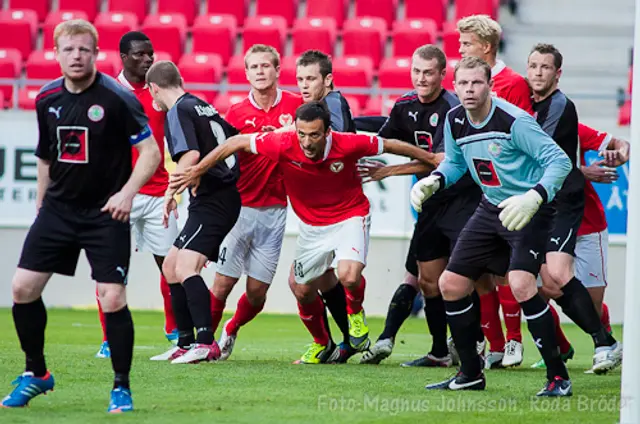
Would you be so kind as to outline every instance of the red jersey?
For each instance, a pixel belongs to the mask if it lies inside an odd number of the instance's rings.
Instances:
[[[585,179],[585,203],[584,214],[581,225],[577,234],[579,236],[603,231],[607,228],[606,215],[601,201],[590,180]],[[599,132],[579,122],[578,129],[580,148],[582,154],[581,161],[581,165],[586,165],[585,160],[584,152],[589,150],[598,151],[606,149],[611,140],[611,136],[606,133]]]
[[[492,70],[492,77],[494,82],[493,89],[493,94],[507,101],[533,115],[533,111],[530,86],[523,76],[517,73],[512,69],[506,66],[502,61],[498,60]]]
[[[292,131],[283,133],[264,133],[254,136],[251,141],[251,151],[278,162],[284,177],[284,184],[295,212],[304,223],[315,226],[324,226],[338,223],[356,216],[365,216],[369,214],[370,204],[363,191],[361,180],[357,173],[356,166],[358,160],[364,157],[378,155],[383,152],[383,143],[381,138],[375,135],[364,135],[348,133],[331,132],[327,140],[323,160],[314,161],[306,157],[302,150],[296,133]]]
[[[166,113],[161,110],[155,103],[146,85],[147,84],[133,84],[129,82],[121,71],[117,78],[120,83],[134,93],[142,105],[144,111],[148,117],[150,127],[161,152],[161,160],[159,165],[155,172],[145,185],[140,190],[138,193],[156,197],[161,197],[165,194],[168,184],[169,177],[164,164],[164,125]],[[139,156],[137,149],[133,147],[132,152],[133,167],[134,167]]]
[[[241,196],[242,206],[255,207],[287,206],[287,199],[282,175],[277,163],[264,156],[256,155],[244,152],[239,152],[240,177],[236,185]],[[278,128],[293,124],[296,110],[302,103],[302,97],[290,92],[278,89],[276,99],[272,107],[267,111],[263,110],[255,101],[251,93],[246,99],[239,103],[232,105],[224,118],[241,133],[246,134],[260,132],[264,126],[272,126]]]

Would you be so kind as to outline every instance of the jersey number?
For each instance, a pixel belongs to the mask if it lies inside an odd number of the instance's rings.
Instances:
[[[304,278],[304,272],[303,268],[302,263],[296,260],[294,260],[293,269],[294,267],[294,276],[300,278]]]
[[[218,259],[218,264],[219,262],[220,266],[223,266],[226,260],[227,248],[225,247],[224,246],[220,252]]]
[[[225,131],[219,123],[213,120],[209,121],[212,132],[215,137],[219,146],[226,142],[227,138]],[[236,160],[235,155],[231,155],[225,159],[225,163],[229,169],[233,168],[236,164]]]

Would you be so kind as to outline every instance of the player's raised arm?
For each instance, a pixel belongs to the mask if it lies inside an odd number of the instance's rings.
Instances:
[[[389,153],[410,158],[421,162],[426,165],[431,167],[431,169],[435,168],[439,163],[438,159],[435,154],[418,147],[405,142],[393,139],[386,139],[382,138],[383,148],[383,153]]]

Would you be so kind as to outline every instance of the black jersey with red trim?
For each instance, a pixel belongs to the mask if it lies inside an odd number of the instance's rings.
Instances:
[[[50,162],[49,175],[51,180],[46,196],[80,208],[101,208],[113,194],[119,191],[127,183],[132,171],[131,146],[151,137],[148,119],[135,95],[109,76],[97,72],[94,82],[81,93],[71,93],[66,89],[63,76],[45,85],[36,98],[36,108],[39,130],[39,139],[35,154],[38,158]]]

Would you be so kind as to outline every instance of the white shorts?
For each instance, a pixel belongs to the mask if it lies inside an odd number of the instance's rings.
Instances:
[[[168,229],[163,226],[163,208],[164,198],[141,194],[137,194],[134,198],[130,218],[131,229],[136,251],[147,251],[157,256],[166,256],[178,234],[177,222],[173,214],[170,216]]]
[[[229,277],[238,278],[244,273],[248,276],[264,283],[270,284],[274,278],[281,250],[285,229],[287,208],[283,207],[258,208],[242,207],[239,217],[235,225],[222,242],[217,265],[216,272]]]
[[[599,287],[607,287],[607,269],[608,247],[608,230],[606,229],[601,232],[578,236],[575,251],[575,275],[582,283],[586,288]]]
[[[294,262],[294,271],[295,281],[299,284],[305,284],[323,275],[328,269],[336,267],[338,262],[342,260],[351,260],[359,262],[365,265],[368,251],[370,223],[370,216],[362,217],[353,217],[342,222],[326,226],[312,226],[301,222]]]

